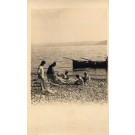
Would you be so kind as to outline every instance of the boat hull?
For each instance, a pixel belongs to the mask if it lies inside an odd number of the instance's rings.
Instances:
[[[100,68],[107,69],[108,64],[107,63],[109,62],[105,61],[79,61],[73,60],[73,69],[86,68]]]

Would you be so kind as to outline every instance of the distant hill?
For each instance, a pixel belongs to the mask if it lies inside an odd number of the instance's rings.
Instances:
[[[43,46],[47,46],[50,47],[48,46],[52,47],[53,45],[53,47],[57,46],[55,47],[60,46],[81,46],[94,45],[107,45],[107,40],[103,40],[105,41],[87,41],[75,42],[71,42],[57,43],[52,43],[38,44],[39,45]],[[36,44],[35,43],[35,45],[36,45]]]
[[[95,44],[98,45],[107,45],[107,40],[103,41],[101,41]]]

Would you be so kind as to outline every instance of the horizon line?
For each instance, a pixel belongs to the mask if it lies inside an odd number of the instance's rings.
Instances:
[[[70,44],[67,46],[82,46],[95,45],[107,45],[108,40],[101,40],[99,41],[80,41],[66,42],[55,42],[41,43],[30,43],[33,45],[37,45],[37,44],[41,46],[43,45],[50,46],[55,46],[57,45],[55,44],[60,44],[56,46],[65,46],[63,45],[66,44]],[[86,45],[87,42],[89,44]],[[75,45],[70,45],[73,44]],[[84,45],[79,45],[82,44]],[[83,44],[84,42],[85,44]]]

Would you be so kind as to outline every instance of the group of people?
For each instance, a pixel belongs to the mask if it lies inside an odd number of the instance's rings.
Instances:
[[[84,76],[82,77],[77,74],[76,76],[77,80],[75,82],[76,85],[89,84],[90,80],[90,76],[86,73],[88,72],[84,72]]]
[[[50,90],[49,85],[49,84],[53,83],[54,84],[69,84],[71,78],[69,77],[68,72],[69,71],[65,71],[65,73],[64,74],[56,73],[54,70],[55,65],[56,67],[56,62],[53,62],[48,68],[46,74],[46,75],[45,77],[44,66],[46,63],[45,61],[41,61],[41,62],[38,68],[38,79],[40,80],[42,91],[47,91],[52,93],[55,91]],[[90,76],[86,73],[88,72],[84,72],[84,76],[82,78],[81,76],[77,74],[76,76],[76,80],[73,81],[73,84],[78,85],[88,84],[90,81]]]

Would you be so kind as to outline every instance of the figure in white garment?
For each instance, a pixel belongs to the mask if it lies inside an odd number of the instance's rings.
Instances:
[[[55,91],[50,90],[48,86],[48,82],[46,77],[45,74],[44,69],[44,65],[47,63],[45,61],[41,61],[41,62],[38,68],[38,79],[40,80],[42,92],[49,91],[47,92],[54,93]]]

